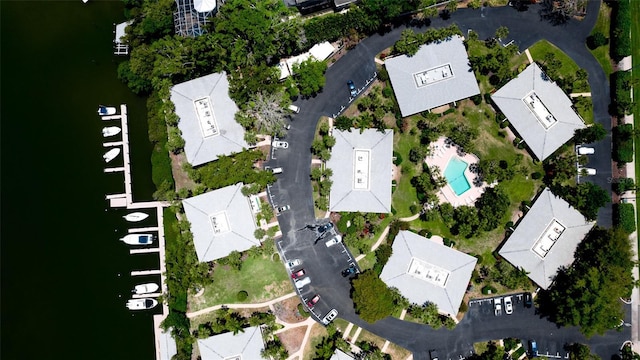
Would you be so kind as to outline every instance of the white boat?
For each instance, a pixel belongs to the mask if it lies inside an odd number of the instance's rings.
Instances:
[[[153,243],[153,235],[149,234],[129,234],[119,240],[122,241],[127,244],[132,245],[149,245]]]
[[[150,309],[154,307],[158,304],[158,301],[154,299],[149,298],[145,298],[143,299],[132,299],[128,300],[126,305],[128,309],[133,310],[141,310]]]
[[[121,131],[121,129],[120,128],[116,126],[111,126],[113,127],[106,127],[102,129],[103,138],[104,137],[108,137],[116,135],[120,133]]]
[[[136,212],[128,214],[122,217],[124,218],[124,219],[130,222],[136,222],[141,221],[147,218],[149,215],[145,213],[141,212]]]
[[[120,148],[116,147],[115,147],[106,152],[103,156],[104,161],[108,163],[109,162],[111,161],[120,154],[121,150]]]
[[[147,283],[143,284],[140,284],[135,286],[132,292],[136,294],[147,294],[152,293],[158,290],[159,286],[155,283]]]
[[[101,105],[98,108],[98,115],[103,116],[110,115],[114,115],[116,112],[116,108],[114,107],[108,107]]]

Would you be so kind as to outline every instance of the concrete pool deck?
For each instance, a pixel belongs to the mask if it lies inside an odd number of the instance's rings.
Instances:
[[[479,158],[472,154],[465,154],[461,156],[458,153],[459,147],[453,143],[447,145],[445,137],[439,137],[436,141],[431,143],[431,153],[425,158],[425,162],[430,168],[433,167],[439,169],[439,173],[444,176],[445,171],[451,159],[456,158],[466,162],[468,166],[464,171],[464,175],[471,188],[458,196],[448,183],[437,192],[440,204],[447,202],[454,207],[458,207],[464,205],[472,206],[489,185],[483,181],[480,187],[474,186],[474,180],[479,176],[470,171],[470,165],[479,163]]]

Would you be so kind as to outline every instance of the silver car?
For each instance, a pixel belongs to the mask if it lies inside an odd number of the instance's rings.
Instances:
[[[312,280],[308,277],[307,277],[297,280],[294,282],[297,289],[301,289],[305,286],[309,284],[311,281]]]

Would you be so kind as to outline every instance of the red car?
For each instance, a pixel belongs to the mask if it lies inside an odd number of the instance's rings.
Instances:
[[[305,275],[305,273],[304,269],[301,269],[291,274],[292,279],[297,279]]]
[[[315,295],[312,299],[307,302],[307,306],[311,309],[316,305],[320,298],[320,296],[319,295]]]

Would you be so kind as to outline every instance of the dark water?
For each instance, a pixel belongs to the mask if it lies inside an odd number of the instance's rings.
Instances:
[[[1,359],[153,359],[154,349],[151,313],[130,313],[124,306],[133,284],[155,278],[131,279],[130,270],[158,269],[158,255],[128,255],[128,248],[117,240],[128,228],[121,217],[126,211],[108,209],[104,194],[123,192],[122,173],[104,174],[101,128],[116,122],[102,122],[96,114],[97,104],[128,104],[133,172],[134,200],[149,200],[154,189],[150,177],[150,145],[146,136],[145,99],[134,96],[116,78],[117,59],[112,53],[113,23],[124,21],[122,3],[118,1],[92,1],[86,5],[79,1],[1,1],[1,208],[2,279]],[[140,225],[154,226],[154,220]]]

